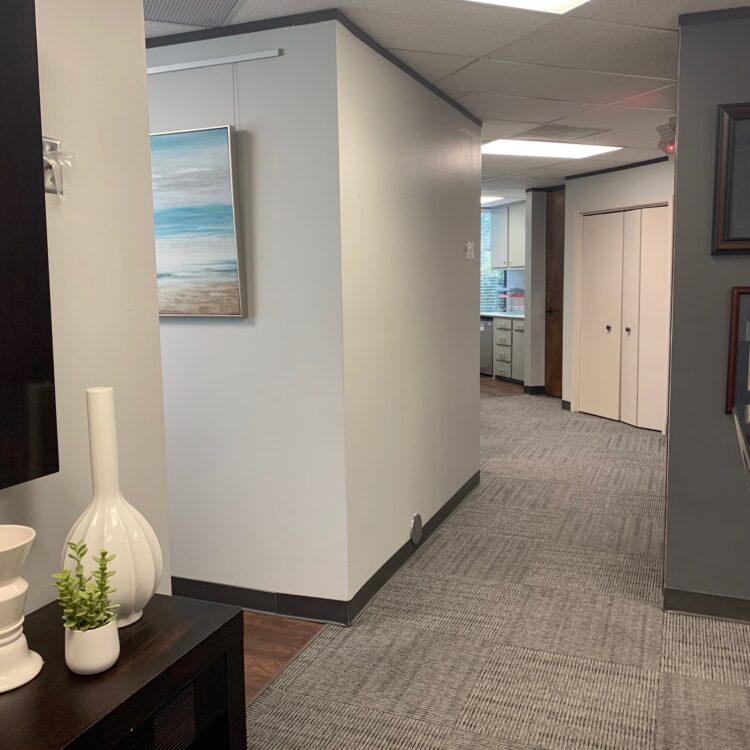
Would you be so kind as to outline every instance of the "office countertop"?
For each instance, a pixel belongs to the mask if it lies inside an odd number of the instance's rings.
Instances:
[[[524,319],[525,317],[525,313],[480,313],[480,318],[501,318]]]

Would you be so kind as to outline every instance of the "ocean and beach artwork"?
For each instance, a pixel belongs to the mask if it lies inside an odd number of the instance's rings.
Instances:
[[[151,135],[152,172],[159,311],[162,316],[243,316],[242,290],[231,167],[233,134],[230,126]]]

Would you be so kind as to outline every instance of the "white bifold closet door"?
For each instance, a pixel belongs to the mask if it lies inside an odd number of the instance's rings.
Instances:
[[[639,330],[641,279],[641,210],[624,211],[622,305],[622,322],[620,334],[621,348],[620,420],[638,426],[639,368]]]
[[[645,364],[638,367],[638,409],[637,426],[664,431],[667,425],[671,308],[672,250],[670,217],[668,208],[664,206],[641,210],[641,276],[639,343],[639,361]]]
[[[656,207],[584,216],[582,247],[579,407],[581,411],[626,422],[635,426],[658,430],[666,429],[668,379],[671,282],[671,249],[668,207]]]
[[[584,216],[582,252],[580,354],[580,397],[579,406],[582,411],[616,420],[620,419],[621,338],[619,332],[621,324],[623,263],[623,212]]]

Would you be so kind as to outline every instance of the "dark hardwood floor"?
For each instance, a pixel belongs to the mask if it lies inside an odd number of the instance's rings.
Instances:
[[[480,396],[483,398],[520,395],[523,394],[523,385],[497,379],[492,376],[480,376]]]
[[[244,612],[245,686],[246,702],[252,700],[296,655],[324,626],[318,623],[272,615]]]

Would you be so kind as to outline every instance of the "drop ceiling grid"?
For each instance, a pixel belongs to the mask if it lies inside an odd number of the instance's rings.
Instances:
[[[146,20],[190,26],[211,27],[222,26],[231,18],[232,14],[243,0],[212,0],[208,3],[203,0],[144,0],[144,14]]]
[[[198,23],[186,9],[211,8],[213,12],[225,12],[224,25],[339,7],[351,20],[415,70],[448,93],[485,121],[485,138],[520,137],[528,130],[552,123],[603,131],[603,144],[624,146],[618,157],[604,156],[611,165],[653,154],[656,141],[653,126],[666,122],[674,110],[676,65],[677,17],[680,13],[714,9],[726,4],[724,0],[593,0],[563,16],[457,0],[218,0],[209,4],[201,0],[146,0],[146,4],[172,7],[175,17],[158,19],[164,21],[187,20]],[[549,178],[551,164],[530,158],[515,164],[514,178],[536,182]],[[596,136],[582,137],[580,142],[596,142]],[[569,172],[584,171],[590,160]],[[166,33],[153,24],[150,33]]]

